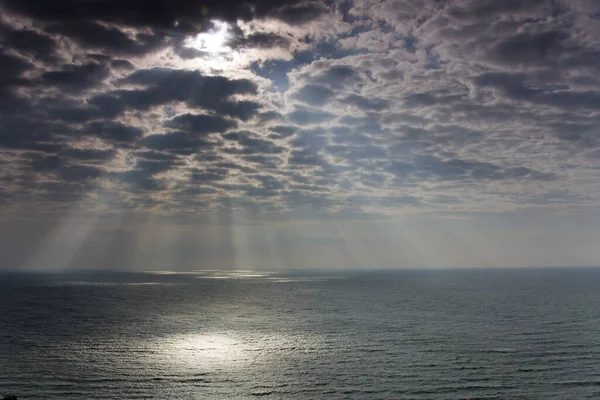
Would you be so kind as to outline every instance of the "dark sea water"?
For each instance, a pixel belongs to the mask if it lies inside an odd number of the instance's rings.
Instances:
[[[600,269],[530,269],[522,270],[494,270],[303,273],[256,274],[246,272],[178,274],[122,273],[0,274],[0,396],[13,392],[20,399],[237,399],[260,397],[271,399],[600,399]]]

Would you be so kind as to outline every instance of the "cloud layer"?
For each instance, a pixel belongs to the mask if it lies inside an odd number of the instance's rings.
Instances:
[[[452,214],[598,206],[600,181],[600,6],[594,0],[462,1],[405,0],[305,1],[208,1],[203,8],[193,1],[66,1],[2,0],[0,26],[0,202],[7,213],[60,214],[76,208],[110,213],[114,210],[165,215],[223,215],[239,213],[257,218],[322,216],[379,217],[403,214]],[[215,51],[189,45],[198,34],[206,40],[225,40],[222,49]],[[216,38],[216,21],[227,24],[226,38]]]

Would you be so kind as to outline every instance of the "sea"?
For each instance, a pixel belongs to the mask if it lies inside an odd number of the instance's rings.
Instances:
[[[600,399],[600,268],[532,268],[526,269],[264,272],[239,271],[151,272],[122,272],[0,273],[0,398],[11,393],[21,399],[382,399]]]

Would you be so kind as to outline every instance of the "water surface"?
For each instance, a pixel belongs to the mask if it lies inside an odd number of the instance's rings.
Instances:
[[[531,399],[600,398],[600,269],[530,269],[522,270],[487,270],[303,273],[206,272],[185,274],[123,273],[0,274],[0,395],[14,393],[21,399],[83,399],[218,398],[229,399],[261,397],[277,399],[320,398],[343,399]]]

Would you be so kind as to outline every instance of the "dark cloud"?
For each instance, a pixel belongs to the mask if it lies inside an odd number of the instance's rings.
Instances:
[[[2,44],[7,48],[15,50],[21,54],[44,62],[48,62],[52,63],[56,62],[60,59],[56,52],[57,48],[56,42],[52,37],[34,30],[28,29],[14,29],[7,27],[2,39]]]
[[[475,81],[480,87],[491,87],[499,89],[507,99],[521,101],[529,101],[529,102],[569,109],[600,109],[600,90],[586,90],[582,91],[568,90],[565,86],[557,89],[555,85],[540,85],[537,81],[535,76],[531,77],[531,83],[527,84],[527,75],[517,73],[513,74],[507,73],[485,73],[476,78]]]
[[[378,114],[370,114],[370,113],[365,116],[356,117],[354,116],[345,116],[338,121],[342,124],[346,124],[351,126],[354,132],[358,132],[374,134],[381,134],[386,132],[381,125],[380,119]],[[333,129],[339,129],[338,127]]]
[[[303,87],[291,97],[302,102],[310,105],[319,106],[325,104],[329,102],[330,98],[334,96],[334,91],[328,87],[317,85],[307,85]]]
[[[134,70],[135,68],[134,64],[126,60],[122,59],[111,60],[111,67],[115,69],[130,70]]]
[[[537,101],[543,104],[574,110],[580,109],[595,110],[600,110],[600,90],[570,91],[565,90],[565,91],[550,91],[536,97]]]
[[[98,118],[112,118],[118,115],[123,111],[125,107],[123,103],[116,97],[112,95],[108,94],[101,94],[93,97],[86,102],[88,105],[94,107],[93,113],[93,117]]]
[[[263,187],[250,187],[245,193],[246,196],[253,197],[275,197],[280,195],[280,192],[278,190],[274,190]]]
[[[126,83],[146,86],[145,90],[122,90],[114,92],[128,107],[142,110],[146,110],[154,106],[164,105],[173,102],[183,102],[192,108],[201,108],[245,120],[250,118],[257,113],[261,106],[258,102],[250,101],[231,101],[230,97],[237,94],[257,94],[257,87],[255,83],[246,79],[236,79],[232,80],[219,76],[203,76],[199,71],[192,71],[158,68],[146,70],[138,70],[122,81]]]
[[[318,127],[310,129],[304,129],[298,130],[296,135],[294,137],[290,142],[292,146],[303,148],[311,151],[315,153],[319,151],[327,144],[327,140],[325,136],[327,132],[327,130],[323,128]]]
[[[166,125],[166,126],[177,129],[183,130],[197,134],[202,135],[219,132],[223,132],[236,126],[235,122],[220,117],[200,114],[183,114],[185,115],[180,115],[170,120]]]
[[[336,116],[330,112],[304,109],[299,109],[301,110],[296,110],[288,114],[287,117],[290,121],[300,125],[310,125],[317,124],[334,119]]]
[[[233,132],[224,136],[225,139],[231,140],[236,142],[243,147],[239,148],[234,148],[225,149],[223,150],[229,153],[240,154],[266,154],[264,155],[273,154],[278,154],[283,152],[284,148],[276,145],[270,141],[260,137],[252,132],[244,131],[240,132]]]
[[[58,21],[62,22],[81,21],[98,21],[140,28],[144,27],[176,33],[188,33],[200,31],[207,23],[209,18],[234,22],[239,19],[246,21],[269,18],[280,20],[293,25],[303,24],[320,16],[328,9],[318,1],[295,0],[273,1],[269,0],[221,1],[209,0],[204,2],[199,6],[197,2],[189,0],[175,0],[167,1],[161,0],[137,1],[82,2],[75,0],[64,0],[54,4],[49,4],[32,0],[4,0],[4,5],[9,11],[42,21]],[[209,13],[207,17],[201,6],[205,6]]]
[[[280,47],[283,48],[288,48],[291,44],[290,39],[283,36],[272,33],[256,33],[246,36],[241,36],[232,41],[228,44],[233,48],[238,48],[242,47],[265,49]]]
[[[220,181],[224,180],[227,176],[229,171],[228,169],[220,168],[212,168],[214,169],[203,170],[199,170],[193,171],[190,177],[192,182],[207,182]]]
[[[109,160],[115,156],[116,151],[112,149],[97,149],[89,148],[85,149],[75,148],[68,148],[61,151],[60,154],[61,156],[69,158],[78,160],[91,161],[97,161],[104,162]]]
[[[518,34],[498,43],[490,49],[488,56],[492,59],[503,63],[528,64],[540,64],[551,65],[556,62],[566,41],[570,37],[565,32],[559,31],[550,31],[539,33],[524,33]]]
[[[475,83],[482,87],[492,87],[500,89],[507,95],[515,99],[522,100],[529,99],[539,91],[532,89],[525,84],[525,76],[521,74],[512,74],[501,72],[491,72],[489,73],[485,73],[475,78]]]
[[[62,124],[49,124],[33,120],[20,116],[13,117],[4,115],[0,117],[0,146],[10,148],[35,148],[35,144],[41,142],[47,142],[52,140],[54,133],[62,128]]]
[[[50,121],[62,121],[72,123],[80,123],[100,119],[110,119],[116,117],[125,111],[125,104],[117,97],[111,95],[101,94],[93,97],[86,101],[77,101],[54,98],[42,100],[40,105],[41,107],[39,111],[43,113],[46,119]]]
[[[14,85],[27,83],[21,77],[24,72],[33,68],[32,64],[24,58],[15,56],[10,54],[7,54],[0,49],[0,64],[2,67],[0,70],[0,89],[6,90],[6,87]]]
[[[162,134],[154,134],[144,137],[139,143],[140,145],[149,149],[166,151],[178,154],[189,155],[194,153],[200,149],[214,146],[214,143],[200,139],[197,135],[186,132],[179,131]]]
[[[174,50],[177,55],[184,60],[192,60],[190,59],[209,57],[211,53],[204,51],[202,51],[192,47],[185,46],[183,42],[175,45]]]
[[[157,191],[164,190],[165,188],[164,184],[155,179],[151,177],[152,174],[147,171],[139,170],[132,170],[128,171],[114,174],[114,176],[117,180],[126,184],[129,188],[135,192]]]
[[[322,156],[317,153],[305,150],[300,150],[296,151],[292,151],[288,162],[293,165],[316,166],[322,166],[326,163]]]
[[[285,188],[285,183],[279,178],[272,175],[257,175],[252,178],[260,182],[262,187],[269,190],[279,190]]]
[[[69,165],[64,167],[57,169],[57,173],[60,178],[66,181],[70,181],[79,182],[96,179],[102,176],[104,172],[100,168],[92,166],[84,165]]]
[[[408,108],[418,108],[439,105],[446,105],[452,102],[456,102],[464,99],[464,95],[449,93],[445,90],[440,91],[436,91],[407,94],[404,98],[404,106]]]
[[[45,72],[41,75],[41,82],[46,85],[54,86],[63,90],[73,92],[82,91],[97,86],[101,85],[104,80],[110,75],[110,70],[106,67],[100,64],[94,63],[90,63],[82,65],[69,65],[64,67],[64,69]]]
[[[260,123],[266,123],[282,119],[284,117],[283,116],[280,112],[271,110],[273,111],[269,111],[261,112],[261,113],[257,115],[257,121]]]
[[[293,1],[282,7],[278,7],[271,11],[269,17],[281,20],[291,25],[301,25],[317,18],[325,13],[327,9],[321,2],[311,2],[313,1],[305,2]]]
[[[547,174],[539,172],[523,167],[518,167],[502,168],[499,166],[488,162],[472,161],[454,158],[447,160],[442,160],[433,156],[420,156],[416,158],[414,167],[410,167],[413,171],[422,172],[429,172],[444,180],[460,180],[464,179],[491,180],[518,179],[539,180],[547,180],[555,178],[552,174]]]
[[[93,190],[94,186],[91,186],[87,183],[75,182],[75,180],[65,181],[53,181],[37,182],[31,185],[31,188],[37,190],[39,198],[43,201],[49,201],[60,205],[64,208],[66,208],[71,204],[80,201],[88,191]]]
[[[157,152],[153,151],[140,151],[135,153],[136,157],[139,157],[144,160],[151,161],[174,161],[178,159],[178,156],[173,154]]]
[[[104,121],[102,122],[97,122],[87,123],[85,131],[88,133],[110,141],[123,142],[132,142],[142,137],[143,135],[143,130],[139,128],[125,125],[118,122],[112,122]]]
[[[235,170],[237,170],[241,171],[245,173],[254,173],[257,171],[254,169],[237,163],[229,162],[221,162],[215,164],[215,167],[220,168],[237,171]]]
[[[585,123],[556,122],[549,124],[550,129],[555,133],[556,137],[562,140],[579,144],[580,145],[585,148],[597,148],[600,143],[600,128],[597,121],[592,120]]]
[[[345,65],[336,65],[320,73],[313,78],[314,82],[334,88],[340,88],[348,84],[355,83],[361,81],[360,73],[351,66]]]
[[[140,84],[159,88],[166,92],[164,96],[169,96],[176,99],[185,98],[189,95],[193,97],[192,101],[198,101],[203,91],[212,92],[225,98],[235,94],[255,94],[257,90],[255,83],[245,79],[231,80],[221,76],[204,76],[198,71],[193,71],[162,68],[149,69],[139,70],[128,76],[123,82],[127,83]],[[185,91],[183,94],[176,92]]]
[[[250,163],[259,164],[263,168],[269,169],[278,168],[282,164],[282,160],[280,158],[268,156],[260,155],[246,155],[241,158],[245,161]],[[255,171],[250,171],[245,169],[245,172],[253,172]]]
[[[104,51],[112,55],[140,55],[154,51],[165,45],[165,40],[164,35],[158,34],[139,34],[132,36],[118,28],[113,26],[107,26],[95,21],[70,20],[50,25],[45,29],[51,33],[57,33],[68,37],[84,48],[86,48]]]
[[[149,175],[154,175],[159,173],[164,172],[184,164],[176,158],[173,159],[151,160],[141,160],[136,163],[135,168],[138,170],[148,174]]]
[[[93,52],[95,53],[88,53],[84,56],[88,59],[92,61],[104,64],[109,63],[111,60],[111,56]],[[80,57],[76,57],[77,60]]]
[[[449,11],[450,15],[460,20],[467,20],[477,18],[492,18],[501,15],[507,14],[516,16],[520,14],[527,16],[532,13],[541,12],[551,3],[544,0],[527,0],[523,1],[517,0],[507,0],[502,2],[498,2],[487,0],[483,1],[471,1],[461,7],[451,8]]]
[[[21,114],[26,111],[30,109],[31,105],[28,99],[19,96],[11,86],[11,83],[6,84],[6,85],[0,82],[0,113],[6,113],[14,115]],[[0,75],[0,81],[3,79]]]
[[[280,126],[276,126],[270,127],[270,130],[277,133],[279,135],[283,137],[288,137],[292,135],[296,132],[297,128],[293,126],[288,126],[278,125]]]
[[[62,160],[57,156],[45,156],[41,157],[33,156],[31,160],[31,165],[34,170],[39,171],[51,171],[55,170],[62,164]]]
[[[390,102],[384,99],[376,98],[368,98],[355,94],[351,94],[339,102],[346,104],[352,105],[364,111],[380,111],[386,109],[390,107]]]
[[[44,173],[53,173],[62,180],[66,181],[81,182],[97,179],[103,175],[102,169],[96,166],[77,164],[72,163],[65,153],[63,153],[59,156],[54,155],[48,156],[44,156],[32,155],[30,163],[32,168],[37,172]]]

